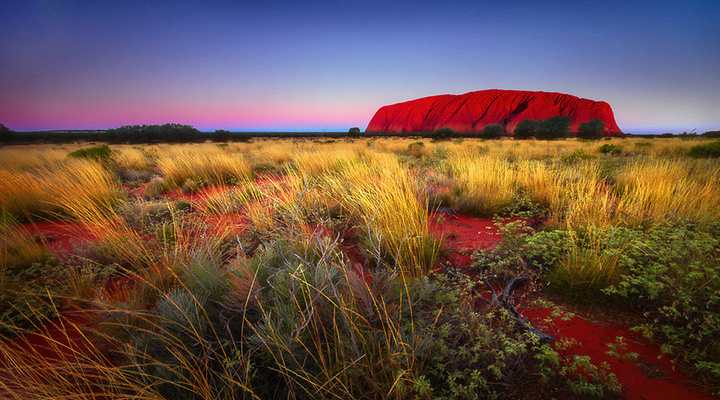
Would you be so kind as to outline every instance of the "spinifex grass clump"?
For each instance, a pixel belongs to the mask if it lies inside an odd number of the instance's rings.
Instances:
[[[248,203],[259,201],[263,199],[263,193],[260,188],[248,180],[244,180],[235,182],[236,186],[209,194],[199,201],[194,205],[202,212],[208,214],[233,214],[240,213]]]
[[[468,153],[457,157],[450,157],[448,161],[449,173],[453,180],[453,185],[443,201],[460,212],[466,212],[483,216],[492,216],[511,203],[517,190],[516,179],[516,174],[510,163],[505,160],[486,156],[479,156]]]
[[[0,221],[0,336],[14,332],[16,328],[26,328],[30,326],[29,318],[33,318],[34,310],[39,316],[44,317],[53,313],[47,301],[47,293],[61,293],[61,288],[58,282],[61,270],[48,251],[40,244],[11,221]]]
[[[355,164],[349,165],[336,175],[328,178],[322,183],[323,189],[333,193],[332,197],[341,199],[341,207],[358,223],[358,231],[365,241],[364,246],[368,257],[379,263],[386,262],[392,267],[402,267],[413,273],[425,271],[431,268],[439,252],[441,241],[429,232],[428,217],[428,199],[418,187],[416,182],[393,160],[385,164],[377,165]]]
[[[627,273],[627,263],[622,263],[621,258],[625,249],[629,244],[625,235],[614,235],[612,230],[599,230],[594,227],[583,231],[570,231],[567,238],[568,252],[558,260],[555,268],[551,269],[547,277],[551,290],[576,303],[590,302],[599,300],[602,296],[600,291],[619,281],[622,274]]]
[[[531,275],[540,274],[548,283],[551,291],[574,303],[602,303],[609,299],[603,294],[602,290],[620,281],[623,274],[627,273],[632,262],[625,254],[628,248],[636,245],[631,230],[620,228],[572,227],[574,229],[533,232],[522,220],[504,224],[501,229],[504,240],[497,251],[512,263],[519,263],[529,269],[525,273]]]
[[[163,149],[166,153],[159,155],[157,162],[158,167],[167,181],[173,186],[180,187],[188,180],[193,180],[201,186],[212,185],[225,185],[248,178],[251,173],[250,164],[242,154],[230,154],[215,147],[203,147],[194,151],[187,149],[173,149],[167,148]]]
[[[716,201],[720,196],[720,169],[713,160],[691,160],[687,159],[673,160],[656,159],[651,161],[639,161],[630,165],[616,175],[617,184],[613,190],[619,198],[618,208],[622,214],[624,222],[629,226],[656,225],[666,221],[689,219],[707,227],[720,219],[720,204]]]
[[[0,208],[4,212],[25,219],[40,217],[54,216],[58,213],[86,220],[103,219],[118,197],[112,175],[95,162],[84,160],[69,160],[61,163],[40,167],[27,171],[8,169],[0,169]]]
[[[115,398],[193,398],[208,399],[269,398],[327,399],[334,398],[447,398],[470,399],[486,396],[514,399],[539,382],[554,388],[587,379],[569,372],[574,367],[532,335],[517,330],[513,321],[491,308],[477,313],[465,284],[444,277],[411,279],[386,270],[365,277],[339,250],[339,241],[312,230],[284,230],[284,234],[265,242],[252,256],[242,255],[227,264],[200,247],[178,260],[173,283],[162,287],[138,274],[134,290],[101,294],[95,307],[99,331],[78,335],[73,344],[41,332],[56,357],[52,361],[38,352],[0,344],[1,366],[6,390],[13,396],[48,397],[90,395]],[[86,329],[63,318],[67,333]],[[601,392],[612,379],[606,375],[607,380],[590,386]],[[153,297],[143,294],[145,290],[155,290]]]
[[[293,152],[291,160],[293,168],[291,169],[301,174],[311,176],[333,171],[340,169],[344,163],[350,162],[357,157],[357,153],[354,148],[347,146],[335,146],[331,149],[326,148],[316,149],[314,151],[306,150]]]

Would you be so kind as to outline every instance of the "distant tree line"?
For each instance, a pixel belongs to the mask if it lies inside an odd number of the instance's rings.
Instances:
[[[571,117],[567,116],[555,116],[542,120],[538,120],[526,119],[522,121],[515,127],[514,136],[517,139],[528,139],[533,137],[543,140],[549,140],[565,138],[570,136]],[[606,124],[600,118],[581,123],[577,133],[577,137],[587,139],[595,139],[601,137],[605,130]]]
[[[460,132],[448,127],[441,128],[435,131],[413,132],[362,132],[359,127],[352,127],[346,132],[232,132],[221,129],[210,132],[202,132],[191,126],[174,123],[168,123],[161,125],[128,125],[106,130],[65,130],[22,132],[16,132],[0,123],[0,144],[60,143],[83,142],[105,142],[109,144],[180,143],[249,141],[254,138],[351,138],[416,137],[437,140],[449,140],[455,138],[469,138],[496,139],[507,136],[517,139],[531,139],[549,140],[571,137],[570,128],[571,118],[566,116],[556,116],[541,120],[526,119],[517,124],[512,134],[506,131],[502,124],[493,124],[485,126],[480,132]],[[586,139],[597,139],[603,136],[606,125],[600,118],[580,123],[576,137]],[[677,135],[670,133],[659,135],[641,135],[646,138],[659,137],[680,137],[684,139],[700,138],[720,138],[720,131],[709,131],[700,135],[685,132]]]
[[[207,136],[190,125],[184,125],[173,123],[167,123],[162,125],[128,125],[107,130],[103,135],[102,141],[110,143],[146,143],[201,142],[206,140]]]

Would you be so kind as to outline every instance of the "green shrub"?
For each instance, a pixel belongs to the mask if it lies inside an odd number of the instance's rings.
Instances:
[[[574,152],[568,155],[560,157],[560,161],[566,164],[574,164],[580,161],[590,160],[592,157],[586,153],[583,148],[577,148]]]
[[[71,158],[86,159],[90,159],[102,163],[109,161],[116,151],[111,149],[108,145],[98,145],[100,146],[95,146],[77,150],[72,152],[67,155]]]
[[[716,141],[701,145],[693,146],[687,154],[691,157],[698,158],[720,158],[720,141]]]
[[[622,148],[620,145],[608,144],[602,144],[598,149],[599,152],[605,154],[618,154],[622,153]]]
[[[534,136],[536,132],[538,121],[530,119],[526,119],[517,124],[514,131],[514,139],[528,139]]]
[[[714,379],[720,378],[720,304],[720,252],[720,240],[717,235],[701,231],[690,222],[681,222],[653,227],[645,233],[634,232],[636,244],[629,247],[626,256],[632,261],[627,263],[628,273],[616,284],[605,290],[607,294],[621,297],[630,302],[647,316],[648,323],[639,327],[649,335],[658,335],[677,356],[693,361],[697,368],[715,363]]]
[[[577,138],[588,139],[596,139],[600,138],[605,131],[606,125],[600,118],[598,118],[585,122],[580,122],[577,133]]]
[[[655,226],[646,231],[619,227],[531,232],[518,223],[508,224],[502,231],[505,240],[499,249],[519,258],[530,269],[546,275],[552,291],[574,302],[627,305],[638,312],[647,322],[635,328],[650,336],[656,336],[666,344],[665,348],[682,359],[690,360],[698,370],[717,380],[720,376],[720,282],[720,240],[717,227],[710,233],[702,231],[689,221],[679,221]]]
[[[490,125],[486,125],[480,133],[480,137],[487,139],[497,139],[501,137],[505,132],[504,127],[500,124],[494,124]]]
[[[536,129],[536,136],[538,139],[547,140],[557,139],[565,137],[569,134],[570,129],[571,117],[567,116],[554,116],[538,122]]]
[[[434,140],[447,140],[459,137],[460,133],[455,131],[451,128],[447,127],[443,127],[438,129],[430,134],[430,137]]]

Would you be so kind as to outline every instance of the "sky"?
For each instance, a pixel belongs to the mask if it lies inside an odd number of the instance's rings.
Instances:
[[[459,94],[488,88],[558,92],[610,103],[620,128],[627,133],[653,133],[720,130],[720,0],[638,0],[412,1],[374,0],[298,1],[118,1],[25,0],[0,2],[0,123],[17,131],[56,129],[106,129],[125,125],[174,123],[189,124],[203,131],[345,131],[354,126],[364,129],[380,106],[438,94]]]

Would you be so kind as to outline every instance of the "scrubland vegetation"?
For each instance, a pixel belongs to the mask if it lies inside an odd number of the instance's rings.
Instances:
[[[238,398],[538,398],[609,395],[620,391],[620,383],[606,366],[564,351],[568,343],[550,341],[516,316],[510,288],[523,276],[527,296],[579,306],[634,313],[633,325],[711,386],[720,382],[720,164],[695,142],[676,139],[615,139],[600,141],[353,139],[331,141],[281,140],[212,144],[12,146],[0,147],[0,313],[5,344],[0,345],[0,391],[5,398],[233,399]],[[429,220],[443,213],[465,213],[483,217],[513,217],[512,222],[501,220],[504,242],[494,251],[474,251],[471,266],[450,265],[444,237],[431,231]],[[28,226],[55,220],[81,227],[86,239],[58,256],[47,249],[53,238],[32,236]],[[42,328],[51,323],[64,327],[59,335]],[[483,291],[495,292],[494,302],[477,296]]]

